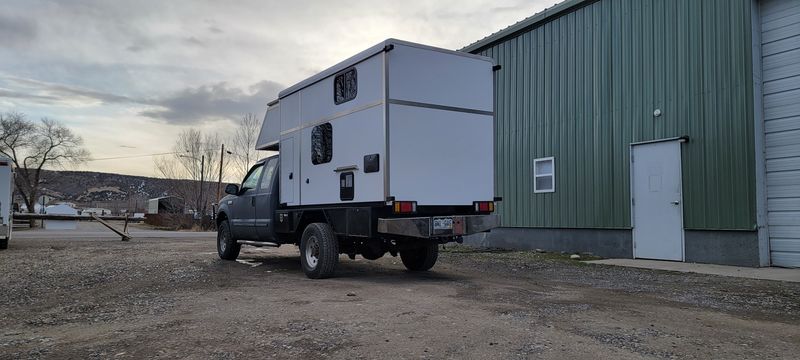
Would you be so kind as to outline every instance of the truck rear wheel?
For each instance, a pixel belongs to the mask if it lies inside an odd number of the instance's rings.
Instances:
[[[426,271],[432,268],[438,259],[438,243],[429,242],[422,245],[421,246],[400,251],[400,256],[403,263],[408,270],[413,271]]]
[[[7,238],[3,239],[0,239],[0,249],[7,249],[8,247],[8,243],[9,239]]]
[[[330,225],[323,223],[312,223],[307,226],[303,233],[300,246],[301,254],[301,262],[303,270],[307,277],[314,279],[318,279],[327,278],[333,276],[337,265],[339,256],[338,247],[338,241]]]
[[[230,230],[230,226],[227,220],[223,220],[220,224],[218,228],[217,244],[218,254],[221,259],[228,260],[235,260],[239,255],[241,248],[241,244],[238,244],[233,238]]]

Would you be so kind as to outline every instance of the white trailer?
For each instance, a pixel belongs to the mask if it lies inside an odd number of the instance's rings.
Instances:
[[[332,276],[340,254],[376,259],[388,253],[399,256],[409,270],[429,270],[438,257],[438,244],[461,240],[463,235],[486,231],[500,224],[497,215],[493,214],[496,198],[494,192],[494,72],[497,68],[490,58],[389,39],[279,93],[279,98],[269,103],[256,148],[262,150],[277,150],[280,154],[260,161],[248,172],[240,187],[229,183],[217,214],[219,256],[228,260],[236,259],[241,245],[270,246],[295,243],[301,248],[301,265],[310,278]]]
[[[12,162],[10,158],[0,157],[0,249],[6,249],[12,233],[13,198],[14,175]]]

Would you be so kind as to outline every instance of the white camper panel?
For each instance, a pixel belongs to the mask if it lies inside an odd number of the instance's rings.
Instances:
[[[280,131],[281,135],[298,128],[300,124],[300,95],[296,93],[280,99],[280,104],[281,108],[280,115],[281,120]]]
[[[383,80],[383,54],[377,54],[341,71],[348,71],[355,67],[357,78],[357,94],[355,98],[337,105],[334,101],[334,80],[337,73],[311,85],[290,96],[300,96],[300,130],[289,129],[294,136],[300,136],[299,159],[301,179],[299,183],[300,189],[300,205],[332,204],[346,202],[372,202],[385,201],[383,186],[383,170],[371,173],[363,173],[363,156],[369,154],[379,154],[379,159],[384,159],[383,99],[385,91]],[[312,132],[315,126],[328,123],[332,125],[333,132],[332,158],[330,162],[319,164],[312,164]],[[350,200],[342,200],[340,196],[340,172],[336,169],[352,167],[354,188],[354,198]]]
[[[363,166],[363,156],[369,154],[379,154],[379,159],[384,159],[383,114],[383,107],[377,106],[347,115],[330,122],[333,128],[332,160],[328,163],[313,165],[311,159],[311,139],[312,127],[306,128],[302,132],[303,145],[300,152],[302,181],[301,182],[301,205],[344,203],[345,202],[376,202],[385,201],[383,171],[382,167],[379,172],[365,173]],[[340,173],[352,171],[353,176],[354,199],[345,201],[340,198]],[[336,168],[352,168],[352,170],[336,172]]]
[[[280,144],[280,179],[279,183],[280,199],[280,203],[292,206],[300,204],[298,194],[299,190],[300,177],[296,170],[300,168],[297,165],[299,158],[293,155],[298,153],[294,136],[290,136],[281,139]]]
[[[489,112],[493,112],[493,64],[490,59],[455,55],[451,53],[425,47],[396,44],[394,48],[388,55],[389,98],[395,101],[399,100],[444,106],[479,110]]]
[[[494,197],[493,148],[491,139],[493,132],[493,116],[393,104],[390,107],[390,169],[389,174],[390,194],[400,201],[417,201],[418,205],[472,205],[474,201],[491,201]]]
[[[279,103],[276,103],[269,107],[264,118],[261,130],[256,143],[256,149],[262,149],[277,150],[280,137],[280,128],[281,124],[280,111],[280,107]]]
[[[420,46],[398,44],[388,53],[389,115],[389,194],[400,201],[417,201],[418,205],[472,205],[474,201],[492,201],[494,196],[493,151],[493,62],[486,58],[470,57]]]
[[[299,189],[300,187],[300,178],[299,174],[300,164],[299,152],[300,142],[299,133],[296,131],[292,132],[286,130],[299,129],[300,119],[300,109],[299,94],[296,93],[279,100],[281,109],[280,114],[281,123],[280,142],[280,165],[281,169],[280,188],[280,194],[281,202],[290,206],[300,205]]]
[[[300,99],[300,114],[301,125],[306,126],[315,125],[321,122],[325,122],[362,109],[366,107],[381,105],[384,96],[383,69],[383,54],[377,54],[315,83],[299,91]],[[356,68],[357,82],[357,96],[353,99],[337,105],[334,101],[334,80],[336,75],[353,68]],[[382,122],[382,117],[374,119]],[[283,128],[284,132],[290,128]]]

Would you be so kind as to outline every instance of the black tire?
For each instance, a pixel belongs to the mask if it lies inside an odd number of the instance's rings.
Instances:
[[[338,262],[339,254],[338,247],[338,241],[330,225],[323,223],[312,223],[307,226],[304,231],[301,240],[300,247],[302,268],[307,277],[313,279],[319,279],[328,278],[334,275]]]
[[[438,243],[429,242],[417,247],[400,251],[400,257],[405,267],[410,271],[426,271],[432,268],[435,264],[438,258]]]
[[[226,260],[235,260],[239,255],[241,248],[241,244],[238,244],[233,238],[230,230],[230,226],[227,220],[223,220],[218,227],[217,244],[218,254],[221,259]]]
[[[0,239],[0,250],[9,248],[8,247],[9,238],[8,240],[8,238],[4,239]]]

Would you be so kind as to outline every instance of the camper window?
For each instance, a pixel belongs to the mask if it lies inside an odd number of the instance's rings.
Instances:
[[[332,126],[329,122],[313,127],[311,138],[311,146],[312,164],[317,165],[327,163],[331,161],[332,157]]]
[[[338,105],[349,101],[355,99],[357,92],[357,72],[355,68],[351,68],[335,76],[334,81],[334,101],[336,105]]]

